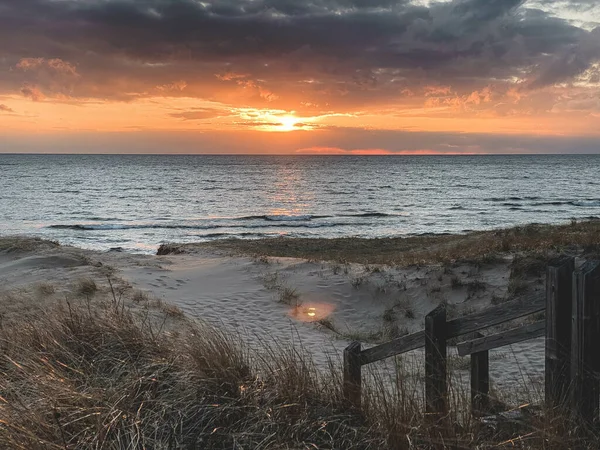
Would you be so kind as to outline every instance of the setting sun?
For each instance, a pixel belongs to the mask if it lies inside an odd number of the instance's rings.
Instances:
[[[280,126],[281,131],[293,131],[298,120],[296,117],[292,116],[284,116],[279,119],[281,122],[281,128]]]

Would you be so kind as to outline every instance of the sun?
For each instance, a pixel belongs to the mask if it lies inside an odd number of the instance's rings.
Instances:
[[[292,131],[296,129],[295,127],[299,120],[295,117],[290,115],[286,115],[278,118],[281,124],[278,128],[282,131]]]

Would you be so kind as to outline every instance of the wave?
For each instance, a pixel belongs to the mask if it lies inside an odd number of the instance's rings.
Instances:
[[[521,197],[517,196],[509,196],[507,197],[492,197],[484,199],[487,201],[496,202],[517,201],[534,201],[539,200],[542,198],[538,196],[525,196]]]
[[[591,200],[562,200],[543,202],[532,203],[530,206],[559,206],[564,205],[580,207],[595,207],[600,206],[600,200]]]
[[[316,219],[329,218],[333,216],[325,215],[312,215],[308,214],[302,215],[288,215],[282,214],[280,215],[274,214],[272,215],[254,215],[230,218],[231,220],[242,221],[252,221],[261,220],[275,222],[282,222],[311,221],[312,219]]]
[[[393,217],[402,215],[400,214],[395,214],[379,212],[366,212],[364,213],[332,215],[312,215],[308,214],[304,215],[258,215],[238,217],[232,219],[241,221],[248,220],[262,220],[276,222],[282,222],[309,221],[317,219],[321,219],[339,217],[354,217],[358,218],[379,217]]]
[[[572,203],[576,206],[589,207],[596,207],[600,206],[600,200],[587,200],[585,201],[576,201]]]
[[[309,221],[315,218],[319,218],[323,217],[308,215],[263,215],[264,220],[271,221]]]
[[[211,238],[209,239],[228,237],[263,237],[266,235],[262,233],[245,232],[237,233],[218,232],[220,233],[210,233],[197,236],[200,238]]]
[[[343,214],[340,216],[345,217],[388,217],[401,216],[398,214],[394,214],[378,212],[366,212],[368,213],[350,214]]]
[[[353,214],[343,214],[334,216],[328,215],[288,215],[284,214],[243,216],[239,217],[222,217],[199,219],[200,223],[170,223],[158,222],[167,219],[156,219],[157,222],[147,223],[114,223],[117,219],[96,217],[88,219],[100,221],[102,223],[87,223],[53,224],[46,227],[52,229],[87,231],[100,231],[146,229],[162,229],[205,230],[229,228],[235,229],[280,228],[310,228],[333,227],[370,225],[369,221],[362,221],[358,220],[349,222],[343,218],[361,219],[395,217],[399,217],[403,214],[398,214],[378,212],[366,212]],[[324,221],[318,219],[332,219]]]
[[[362,224],[339,222],[307,223],[305,222],[287,222],[279,223],[268,223],[237,226],[233,224],[195,225],[173,224],[58,224],[50,225],[46,228],[55,229],[85,231],[99,231],[122,230],[145,229],[173,229],[196,230],[204,230],[230,228],[254,229],[267,228],[320,228],[350,226],[359,226]]]
[[[218,226],[200,226],[178,225],[148,224],[146,225],[138,224],[54,224],[46,228],[57,229],[84,230],[88,231],[97,230],[116,230],[139,229],[187,229],[185,228],[194,229],[205,229],[218,228]]]
[[[500,206],[508,206],[512,207],[519,206],[528,206],[532,207],[547,206],[564,206],[587,207],[596,207],[600,206],[600,199],[569,200],[559,200],[537,201],[535,200],[540,200],[540,197],[493,197],[485,200],[491,201],[502,202]],[[528,201],[527,203],[523,203],[523,201]]]

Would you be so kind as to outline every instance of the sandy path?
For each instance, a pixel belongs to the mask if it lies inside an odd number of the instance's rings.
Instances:
[[[139,255],[115,252],[94,252],[68,247],[57,247],[17,253],[0,253],[0,313],[4,319],[42,311],[50,302],[62,300],[81,279],[92,278],[99,284],[106,283],[106,271],[112,268],[114,274],[136,289],[177,306],[189,316],[218,325],[238,334],[259,350],[263,342],[300,345],[313,357],[317,367],[327,367],[328,358],[341,359],[343,349],[352,339],[367,340],[374,338],[387,340],[397,333],[413,332],[422,329],[424,316],[444,299],[457,315],[469,313],[490,306],[490,296],[505,293],[508,274],[506,264],[498,264],[474,272],[472,267],[456,267],[450,274],[437,267],[399,269],[366,267],[357,265],[343,266],[285,258],[262,260],[221,255],[205,251],[193,254],[161,256]],[[538,379],[544,374],[543,340],[538,339],[492,351],[490,357],[492,382],[500,389],[512,388],[517,384],[531,385],[531,379]],[[407,357],[418,373],[423,371],[423,350],[417,350]],[[452,357],[464,383],[468,383],[468,361]],[[475,279],[486,285],[482,292],[469,293],[468,283]],[[452,286],[452,277],[462,279],[463,287]],[[292,298],[282,302],[282,292],[293,292]],[[44,286],[49,284],[53,287],[51,295]],[[318,322],[324,319],[328,329]]]
[[[265,287],[263,279],[270,271],[262,264],[254,262],[248,258],[231,258],[212,255],[194,256],[163,257],[164,264],[161,268],[129,267],[121,269],[122,276],[136,288],[146,291],[163,300],[175,304],[189,316],[213,323],[239,334],[260,348],[260,341],[273,342],[283,345],[290,343],[299,344],[314,356],[317,365],[324,366],[328,354],[339,355],[348,342],[320,329],[317,324],[298,320],[293,315],[294,308],[278,301],[278,291]],[[301,297],[304,308],[319,307],[323,309],[334,308],[344,296],[334,284],[328,291],[322,282],[302,291]],[[276,265],[280,274],[294,272],[294,263]],[[319,295],[320,290],[327,290],[327,294]]]

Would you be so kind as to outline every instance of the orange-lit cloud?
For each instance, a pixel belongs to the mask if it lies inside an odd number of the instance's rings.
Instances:
[[[379,155],[456,155],[460,154],[467,155],[479,154],[477,152],[461,151],[462,152],[442,151],[427,149],[403,150],[393,151],[382,149],[345,149],[334,147],[313,147],[309,148],[297,149],[296,154],[321,155],[370,155],[374,156]]]
[[[307,154],[316,155],[320,154],[329,155],[342,155],[346,154],[353,155],[390,155],[395,153],[388,150],[382,149],[350,149],[348,150],[340,148],[334,147],[311,147],[309,148],[303,148],[296,151],[297,154]]]
[[[288,0],[277,2],[266,0],[150,0],[142,3],[125,0],[23,0],[2,3],[0,22],[0,105],[0,132],[28,140],[34,134],[73,136],[81,132],[100,133],[158,132],[226,136],[222,148],[235,148],[244,141],[251,152],[255,141],[266,140],[258,147],[270,153],[270,142],[287,152],[366,154],[413,152],[448,152],[442,145],[458,146],[457,153],[496,151],[542,151],[535,139],[555,137],[565,151],[588,151],[600,137],[597,121],[600,114],[600,29],[600,5],[580,0],[564,0],[551,9],[544,0],[508,1],[451,0],[439,2],[379,0]],[[405,136],[421,138],[404,149]],[[585,5],[585,21],[580,13]],[[349,135],[356,143],[346,143]]]

